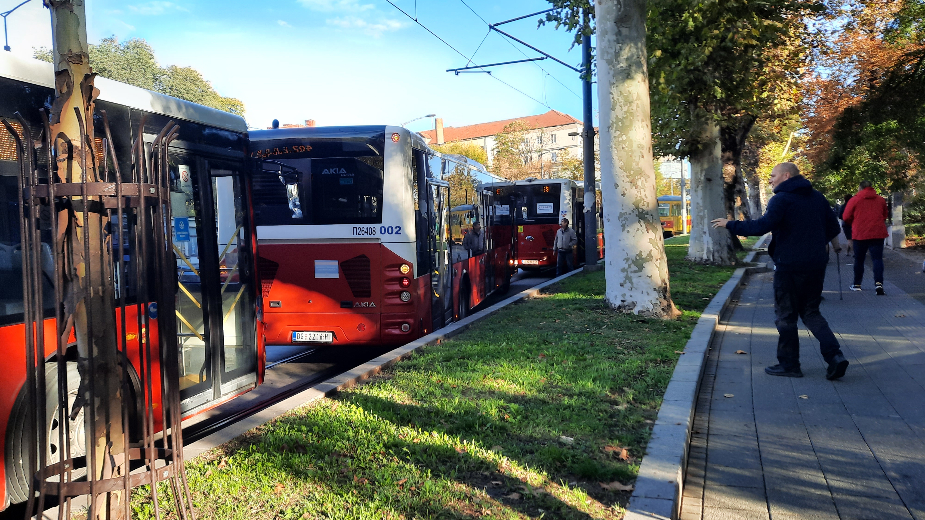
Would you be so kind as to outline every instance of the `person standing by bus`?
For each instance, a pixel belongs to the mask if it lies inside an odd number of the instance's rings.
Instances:
[[[577,235],[574,230],[569,227],[569,219],[563,218],[560,223],[560,229],[557,231],[554,242],[554,248],[557,254],[557,260],[556,275],[558,276],[566,273],[570,271],[574,268],[573,264],[574,250],[578,243]]]
[[[885,294],[883,287],[884,271],[883,257],[884,239],[889,235],[885,223],[889,216],[886,200],[877,194],[870,182],[865,180],[860,183],[858,193],[846,204],[843,216],[844,221],[851,226],[854,245],[854,277],[853,284],[849,287],[853,291],[860,291],[864,272],[864,264],[868,250],[871,255],[876,294],[881,295]]]
[[[471,258],[485,252],[485,239],[480,222],[475,222],[472,228],[464,237],[462,245],[464,249],[468,250]]]

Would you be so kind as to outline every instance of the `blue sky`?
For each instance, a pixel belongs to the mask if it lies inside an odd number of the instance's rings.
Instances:
[[[391,1],[461,52],[461,56],[384,0],[198,0],[179,2],[158,1],[86,0],[89,42],[113,35],[120,39],[143,38],[152,46],[161,65],[191,66],[204,74],[220,94],[243,100],[249,126],[266,128],[273,118],[292,123],[314,118],[319,125],[398,124],[431,113],[443,118],[445,126],[457,126],[543,113],[551,108],[582,119],[581,84],[577,73],[551,60],[492,68],[494,78],[483,73],[455,75],[444,70],[465,66],[477,48],[473,63],[485,64],[539,56],[535,52],[489,32],[486,22],[495,23],[549,8],[546,0],[395,0]],[[30,55],[34,46],[51,46],[50,17],[40,0],[32,0],[8,17],[10,45],[14,53]],[[572,35],[549,25],[538,29],[535,16],[499,28],[576,67],[581,63],[580,47],[570,48]],[[407,125],[416,131],[432,128],[434,119],[426,118]],[[14,7],[22,0],[0,0],[0,12]]]

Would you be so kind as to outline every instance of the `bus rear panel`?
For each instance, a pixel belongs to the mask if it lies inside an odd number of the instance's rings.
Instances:
[[[401,344],[428,331],[429,310],[412,296],[429,293],[428,281],[415,271],[415,225],[412,212],[407,210],[412,204],[410,137],[408,132],[392,132],[381,126],[373,127],[289,129],[252,132],[250,136],[255,189],[254,208],[260,250],[259,269],[261,274],[266,341],[272,344]]]

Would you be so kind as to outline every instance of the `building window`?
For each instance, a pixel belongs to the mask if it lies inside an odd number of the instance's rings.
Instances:
[[[556,135],[557,134],[554,133],[550,134],[550,142],[553,144],[557,143],[556,142]]]
[[[553,162],[557,162],[557,154],[556,152],[552,152],[551,155],[551,161]]]

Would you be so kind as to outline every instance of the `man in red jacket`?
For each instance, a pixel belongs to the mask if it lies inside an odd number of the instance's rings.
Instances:
[[[843,221],[851,225],[855,259],[854,268],[854,283],[849,287],[853,291],[860,291],[864,272],[865,255],[870,251],[873,267],[873,271],[877,295],[884,295],[883,282],[884,271],[883,256],[884,239],[889,235],[885,223],[889,215],[886,200],[877,194],[869,181],[861,181],[858,193],[847,203],[843,215]]]

